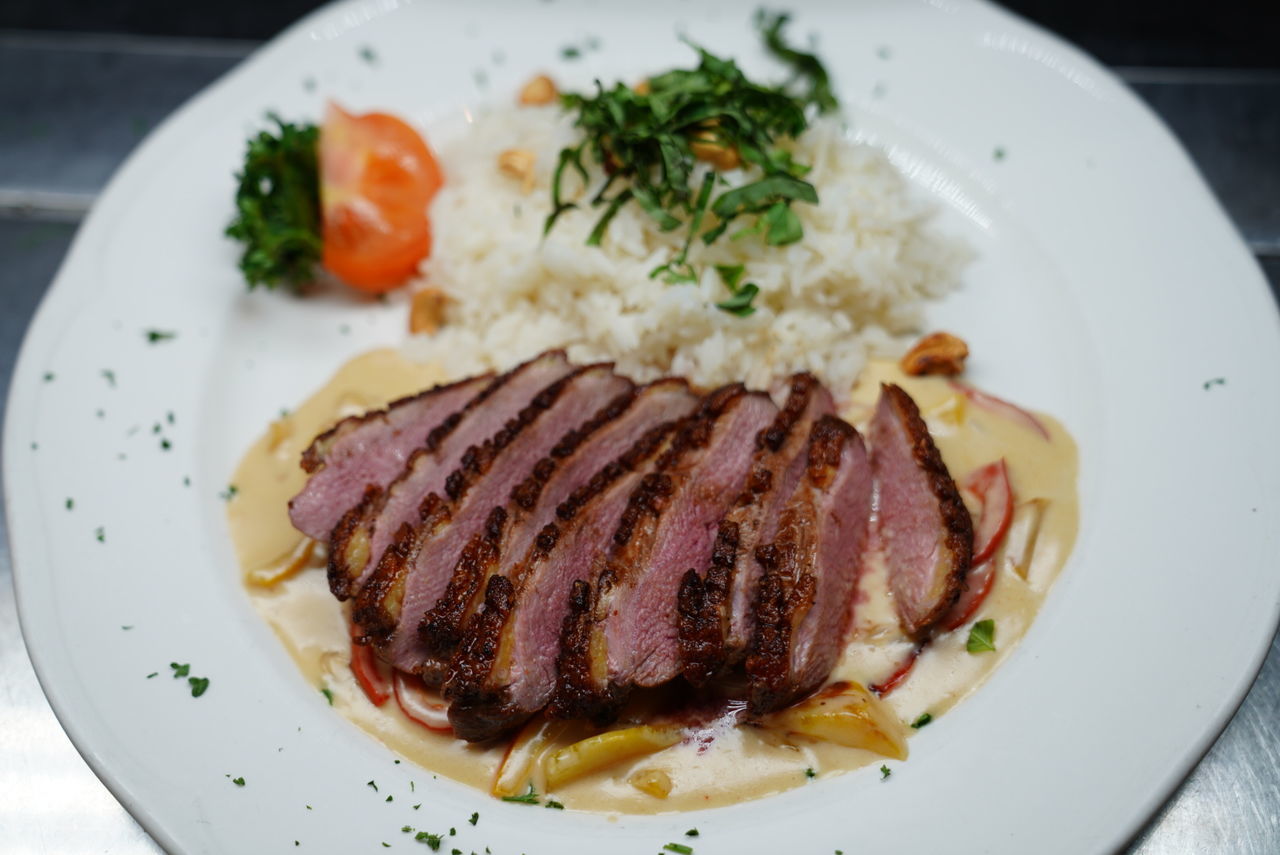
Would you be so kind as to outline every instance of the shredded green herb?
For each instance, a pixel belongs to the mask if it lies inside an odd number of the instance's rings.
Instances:
[[[174,662],[169,665],[174,671],[173,675],[175,679],[186,677],[189,675],[190,668],[190,664],[181,664]]]
[[[985,619],[975,623],[971,628],[966,644],[966,649],[969,653],[992,652],[996,650],[994,641],[995,627],[993,619]]]
[[[560,100],[584,135],[581,143],[561,150],[552,181],[552,209],[543,228],[548,233],[563,213],[580,205],[566,198],[565,177],[571,169],[588,186],[592,181],[587,167],[593,163],[605,174],[598,187],[587,187],[587,204],[602,211],[586,243],[598,246],[611,220],[623,206],[633,201],[664,231],[684,230],[684,244],[671,260],[650,272],[670,283],[695,282],[699,274],[688,258],[694,239],[712,244],[740,219],[747,223],[733,238],[755,235],[772,247],[798,242],[804,233],[792,203],[818,203],[817,191],[804,178],[810,167],[797,163],[780,143],[801,134],[808,126],[807,110],[826,112],[838,107],[825,69],[816,57],[787,46],[782,35],[789,17],[762,13],[756,21],[769,52],[790,66],[793,79],[781,87],[752,83],[734,63],[691,43],[700,60],[694,69],[675,69],[649,79],[641,92],[619,82],[608,90],[597,81],[595,94],[565,93]],[[742,166],[755,167],[761,175],[748,183],[715,193],[718,175]],[[748,315],[756,289],[745,287],[718,307],[735,314]],[[700,157],[711,165],[705,172],[696,165]],[[789,91],[797,83],[803,91]]]
[[[156,329],[145,330],[144,334],[148,343],[155,344],[176,338],[177,333],[170,331],[164,331]]]
[[[539,804],[539,798],[538,794],[532,783],[530,783],[528,789],[524,794],[512,796],[503,796],[501,801],[528,804]]]
[[[914,729],[919,729],[927,725],[931,722],[933,717],[929,712],[923,713],[909,725]]]
[[[882,765],[879,770],[881,774],[881,779],[884,780],[890,777],[891,771],[887,765]]]
[[[416,841],[425,843],[432,851],[438,851],[442,845],[443,839],[443,835],[429,833],[427,832],[418,832],[415,836]]]
[[[326,687],[319,690],[326,698],[330,706],[332,706],[334,702],[334,697],[332,691]]]
[[[187,680],[191,688],[191,693],[193,697],[199,697],[205,693],[209,686],[210,680],[207,678],[192,677]]]
[[[235,199],[237,214],[225,231],[228,236],[244,244],[239,266],[250,289],[260,285],[273,288],[283,283],[296,287],[311,281],[313,269],[320,259],[322,250],[321,221],[317,157],[318,127],[312,124],[293,125],[270,113],[268,118],[276,124],[278,133],[263,129],[249,141]]]
[[[811,767],[805,769],[805,774],[806,778],[811,779],[815,778],[817,773],[816,774],[815,770]]]
[[[677,855],[690,855],[694,852],[693,848],[687,845],[678,843],[669,843],[663,846],[663,850],[679,854]]]
[[[699,832],[697,828],[692,828],[685,832],[685,836],[690,837],[699,837]]]
[[[564,805],[559,801],[552,799],[547,799],[544,805],[544,807],[549,809],[564,810]]]
[[[478,822],[479,816],[478,812],[474,812],[470,817],[468,821],[472,826],[476,826]]]
[[[245,779],[242,777],[239,777],[232,779],[232,783],[237,786],[241,787],[245,786]]]

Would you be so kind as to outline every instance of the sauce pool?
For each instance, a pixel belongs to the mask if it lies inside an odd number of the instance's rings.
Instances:
[[[335,710],[389,749],[433,772],[491,792],[509,743],[471,744],[425,728],[406,717],[394,700],[375,708],[357,684],[350,669],[349,606],[334,599],[328,589],[322,549],[299,534],[288,521],[287,503],[306,483],[299,456],[315,436],[345,416],[361,413],[450,378],[438,366],[417,364],[386,348],[355,357],[294,411],[274,422],[243,457],[232,480],[238,490],[228,506],[228,520],[246,589],[257,612],[268,622],[310,684],[330,692]],[[977,688],[1002,663],[1024,635],[1071,551],[1077,533],[1076,450],[1073,440],[1053,418],[1036,414],[1049,439],[1017,421],[977,405],[942,379],[907,377],[893,363],[873,362],[862,373],[842,414],[863,433],[882,382],[898,383],[914,398],[955,481],[1000,457],[1006,461],[1016,501],[1008,535],[994,556],[995,580],[990,594],[964,626],[940,635],[920,654],[906,678],[882,700],[905,725],[927,713],[936,718]],[[576,779],[547,794],[572,809],[634,814],[679,811],[737,803],[805,784],[814,775],[823,777],[886,761],[883,756],[766,727],[725,725],[657,752]],[[915,645],[902,634],[887,587],[884,567],[874,562],[860,579],[852,638],[831,679],[870,685],[884,680],[906,661]],[[969,653],[966,644],[974,621],[993,620],[995,651]],[[593,732],[580,725],[568,725],[546,751]],[[545,794],[545,780],[535,763],[532,783]]]

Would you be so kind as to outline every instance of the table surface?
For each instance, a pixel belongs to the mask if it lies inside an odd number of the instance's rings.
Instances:
[[[79,222],[114,169],[150,128],[193,94],[232,67],[253,49],[255,42],[124,36],[101,36],[0,30],[0,309],[0,417],[22,334],[75,234]],[[161,851],[94,776],[63,733],[37,683],[20,633],[14,600],[6,524],[0,520],[0,851],[17,855],[56,853],[151,853]],[[1280,295],[1280,70],[1116,67],[1115,71],[1164,118],[1195,159],[1266,272],[1274,292]],[[1225,732],[1176,793],[1127,848],[1130,853],[1280,853],[1280,643],[1274,643],[1258,679]]]

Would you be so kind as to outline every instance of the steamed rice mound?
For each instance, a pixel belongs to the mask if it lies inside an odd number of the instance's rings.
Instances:
[[[739,380],[759,389],[795,370],[811,370],[837,391],[850,389],[868,356],[899,352],[899,337],[917,332],[922,299],[940,297],[954,287],[968,250],[930,230],[930,207],[913,197],[905,180],[877,148],[848,142],[836,122],[822,119],[793,145],[797,161],[814,166],[807,179],[818,189],[820,205],[794,204],[804,228],[804,239],[787,247],[771,247],[755,236],[730,240],[740,221],[710,247],[695,240],[688,258],[702,272],[698,284],[669,284],[648,274],[671,259],[685,238],[683,229],[665,235],[635,203],[624,206],[609,226],[599,248],[584,243],[602,211],[586,204],[563,215],[544,239],[543,223],[550,210],[550,182],[559,149],[575,141],[569,118],[553,107],[495,111],[478,119],[467,134],[440,152],[446,183],[432,206],[433,248],[419,285],[441,289],[450,298],[444,326],[432,336],[414,336],[406,347],[414,358],[441,361],[453,375],[505,369],[545,349],[564,346],[574,362],[615,361],[620,372],[642,381],[674,373],[704,388]],[[743,319],[714,307],[730,295],[713,267],[745,264],[743,281],[759,285],[754,314]],[[532,185],[498,170],[498,154],[513,147],[537,153]],[[569,199],[583,192],[577,175],[565,181]],[[749,174],[728,177],[735,184],[751,179]]]

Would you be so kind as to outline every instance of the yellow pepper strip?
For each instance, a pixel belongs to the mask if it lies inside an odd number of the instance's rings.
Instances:
[[[296,575],[310,563],[317,547],[317,541],[310,538],[303,538],[291,552],[281,558],[280,562],[272,566],[249,571],[246,575],[247,582],[255,586],[269,588],[284,580]]]
[[[643,725],[599,734],[574,743],[550,754],[544,763],[547,790],[551,790],[578,778],[634,758],[655,753],[680,741],[683,733],[680,728]]]
[[[768,719],[767,726],[853,748],[867,750],[882,756],[903,760],[907,757],[906,731],[890,707],[858,683],[843,683],[833,687],[800,704],[775,714]]]
[[[542,716],[537,716],[525,725],[513,739],[496,773],[490,790],[494,796],[503,797],[519,795],[526,790],[534,764],[549,744],[563,733],[567,726],[567,722],[549,720]]]

